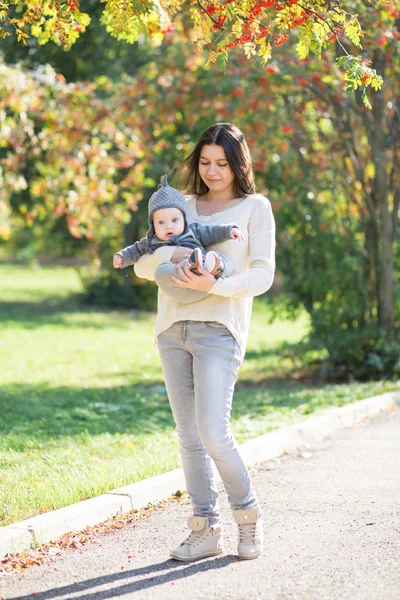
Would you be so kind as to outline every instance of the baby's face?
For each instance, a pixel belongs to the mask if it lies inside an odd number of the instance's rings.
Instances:
[[[185,230],[185,221],[183,213],[179,208],[166,208],[154,211],[153,216],[153,222],[155,233],[159,239],[165,241],[174,236],[179,235]]]

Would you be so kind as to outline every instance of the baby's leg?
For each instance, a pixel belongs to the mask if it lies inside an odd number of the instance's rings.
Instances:
[[[162,291],[172,298],[176,301],[184,304],[199,301],[210,295],[203,291],[179,288],[174,286],[173,281],[168,277],[172,275],[179,278],[178,273],[176,269],[176,265],[172,263],[166,263],[160,265],[156,270],[154,276],[155,281]],[[180,262],[182,268],[187,261]]]
[[[206,255],[204,263],[204,268],[212,274],[218,279],[228,277],[230,276],[234,268],[234,263],[232,259],[224,254],[213,251],[209,251]]]
[[[234,268],[234,263],[232,259],[228,256],[218,252],[217,254],[223,259],[225,266],[224,271],[222,275],[222,277],[228,277],[231,275]]]

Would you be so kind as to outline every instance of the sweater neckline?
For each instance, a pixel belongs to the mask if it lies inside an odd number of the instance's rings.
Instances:
[[[198,214],[197,209],[197,201],[198,195],[193,195],[190,199],[193,203],[193,211],[196,219],[200,219],[211,220],[214,218],[219,218],[219,216],[229,212],[235,209],[240,206],[242,206],[244,202],[248,202],[246,201],[255,196],[253,194],[244,198],[238,203],[231,207],[225,208],[224,210],[216,212],[210,215],[202,215]]]

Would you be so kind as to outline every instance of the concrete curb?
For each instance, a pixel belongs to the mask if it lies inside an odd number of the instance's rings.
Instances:
[[[150,503],[154,504],[168,497],[176,491],[185,489],[185,483],[182,469],[177,469],[170,472],[113,490],[101,496],[0,528],[0,561],[8,554],[15,554],[47,542],[69,532],[82,530],[89,525],[95,525],[117,514],[144,507]],[[249,441],[241,446],[241,451],[245,461],[250,466],[264,462],[300,447],[317,442],[343,428],[353,426],[365,419],[392,409],[400,399],[400,389],[338,408],[329,409],[321,414],[291,426],[282,428]]]

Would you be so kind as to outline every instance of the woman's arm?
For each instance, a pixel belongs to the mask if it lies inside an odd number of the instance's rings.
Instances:
[[[196,290],[180,290],[173,286],[170,276],[172,274],[176,275],[177,271],[176,268],[180,266],[174,263],[177,260],[181,260],[188,257],[193,250],[182,247],[170,246],[166,246],[157,249],[153,254],[149,254],[143,255],[135,265],[134,269],[137,276],[155,282],[162,291],[176,301],[185,304],[196,302],[208,296],[208,293]]]
[[[154,282],[154,273],[159,265],[170,262],[173,254],[176,249],[176,246],[164,246],[159,248],[152,254],[146,254],[142,256],[134,266],[134,270],[137,277],[147,279]]]
[[[251,263],[249,271],[228,277],[224,279],[219,279],[209,291],[209,293],[226,297],[234,296],[237,297],[252,297],[260,295],[269,290],[273,282],[274,274],[274,270],[268,261],[255,261]]]
[[[208,293],[228,297],[232,296],[241,297],[252,297],[265,293],[271,286],[273,281],[275,268],[275,223],[270,203],[267,199],[261,198],[254,206],[248,225],[249,240],[250,270],[216,281]]]
[[[232,296],[241,297],[253,297],[266,292],[272,285],[275,267],[275,223],[270,204],[266,198],[260,198],[254,207],[248,224],[250,270],[232,276],[215,281],[215,278],[201,267],[197,268],[201,275],[197,275],[191,272],[186,268],[182,270],[177,266],[179,278],[171,277],[176,287],[206,291],[212,294],[228,297]]]

